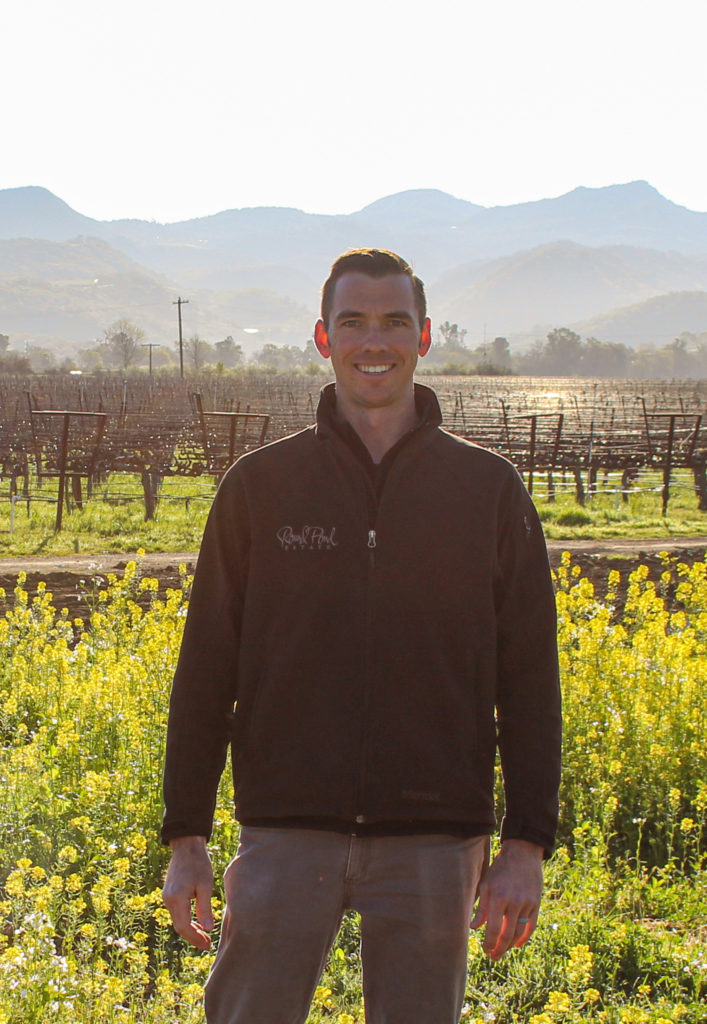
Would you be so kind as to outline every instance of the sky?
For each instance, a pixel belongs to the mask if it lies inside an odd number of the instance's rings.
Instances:
[[[649,6],[644,0],[507,0],[503,3],[473,0],[358,0],[351,4],[319,0],[277,3],[272,0],[198,0],[127,0],[106,6],[90,0],[27,0],[4,4],[0,18],[3,88],[0,100],[0,188],[43,185],[81,213],[102,220],[130,217],[169,222],[250,206],[290,206],[316,213],[350,213],[381,197],[409,189],[435,188],[484,206],[509,205],[563,194],[578,186],[596,187],[644,179],[677,204],[707,212],[707,60],[707,3],[691,0]]]

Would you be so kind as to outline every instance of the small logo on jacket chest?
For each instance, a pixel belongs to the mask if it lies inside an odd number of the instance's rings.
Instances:
[[[304,525],[298,533],[292,526],[287,525],[278,529],[276,535],[277,539],[284,551],[296,550],[331,550],[338,546],[336,538],[336,530],[334,526],[327,528],[320,526]]]

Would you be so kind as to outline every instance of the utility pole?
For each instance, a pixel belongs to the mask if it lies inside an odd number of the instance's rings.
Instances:
[[[189,300],[184,300],[180,297],[172,303],[178,305],[179,342],[180,368],[180,376],[183,380],[184,374],[183,349],[182,324],[181,308],[182,304],[188,304]]]
[[[162,347],[157,343],[143,343],[141,347],[147,347],[149,350],[149,376],[152,377],[153,364],[152,357],[152,349],[158,347]]]

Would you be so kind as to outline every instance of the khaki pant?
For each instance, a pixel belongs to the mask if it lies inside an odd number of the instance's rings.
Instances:
[[[365,1009],[367,1024],[458,1024],[465,989],[469,924],[478,885],[487,861],[487,837],[467,839],[433,835],[358,838],[317,830],[243,827],[238,852],[225,874],[226,908],[217,956],[206,986],[205,1007],[208,1024],[303,1024],[344,912],[350,908],[361,914],[361,949]]]

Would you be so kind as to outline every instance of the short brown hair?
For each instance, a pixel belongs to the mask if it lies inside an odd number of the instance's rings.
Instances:
[[[405,275],[410,278],[413,288],[414,298],[421,327],[424,323],[427,313],[426,300],[423,282],[414,273],[410,265],[401,257],[389,250],[369,248],[360,248],[347,251],[337,258],[333,264],[328,278],[322,287],[321,310],[321,317],[327,330],[333,304],[335,285],[339,278],[349,272],[362,273],[373,278],[381,278],[391,274]]]

